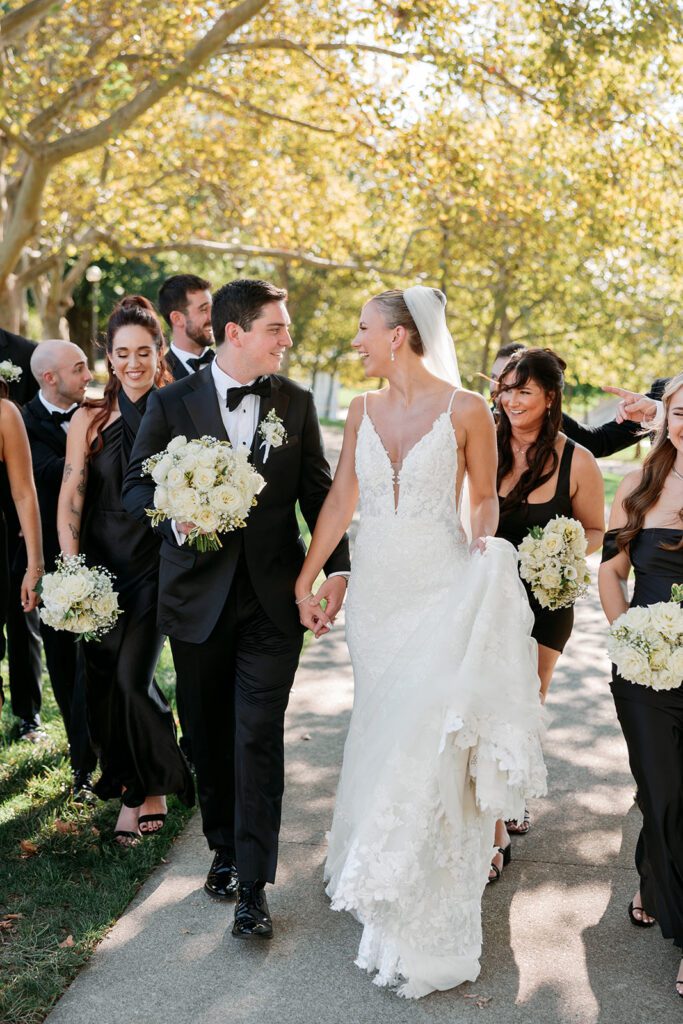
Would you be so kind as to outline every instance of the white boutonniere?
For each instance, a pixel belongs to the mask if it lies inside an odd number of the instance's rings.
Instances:
[[[267,461],[271,448],[278,448],[287,440],[287,434],[283,422],[274,409],[271,409],[265,418],[260,423],[258,429],[258,433],[262,440],[260,447],[264,449],[263,460],[264,464]]]
[[[20,380],[23,372],[22,368],[14,364],[9,360],[0,361],[0,379],[8,383],[12,383]]]

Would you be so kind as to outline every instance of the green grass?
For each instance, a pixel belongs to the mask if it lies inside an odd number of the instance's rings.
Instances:
[[[114,800],[86,805],[74,804],[69,795],[71,775],[67,758],[64,729],[46,676],[42,717],[49,740],[37,745],[14,741],[15,723],[6,704],[0,728],[0,1020],[5,1024],[38,1024],[88,958],[96,944],[117,919],[153,868],[158,865],[175,837],[181,832],[191,813],[173,798],[169,798],[169,814],[162,834],[144,839],[136,848],[123,850],[110,839],[119,809]],[[173,703],[174,677],[168,647],[164,649],[157,678],[168,699]]]

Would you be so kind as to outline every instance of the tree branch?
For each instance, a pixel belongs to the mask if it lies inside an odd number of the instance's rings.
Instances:
[[[168,252],[187,253],[198,252],[281,260],[288,262],[299,262],[312,266],[330,270],[373,271],[389,277],[408,278],[414,277],[414,273],[405,273],[401,268],[389,268],[378,266],[370,260],[357,260],[337,261],[317,256],[307,251],[219,242],[201,239],[138,246],[121,244],[111,237],[107,232],[100,231],[100,239],[115,251],[127,257],[137,257]]]
[[[32,0],[5,15],[0,21],[0,45],[5,48],[16,42],[50,11],[64,6],[64,0]]]
[[[111,137],[120,135],[137,119],[177,87],[184,85],[192,74],[212,57],[220,52],[227,37],[258,14],[267,4],[269,0],[242,0],[219,18],[211,29],[192,47],[184,58],[173,67],[159,70],[152,81],[134,97],[101,122],[91,128],[66,136],[46,146],[46,156],[50,162],[54,163],[103,144]]]

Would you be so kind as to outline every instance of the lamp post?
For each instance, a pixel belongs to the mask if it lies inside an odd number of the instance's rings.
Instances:
[[[86,280],[92,285],[91,304],[91,345],[97,346],[100,282],[102,278],[102,271],[100,267],[96,265],[91,265],[86,269],[85,274]]]

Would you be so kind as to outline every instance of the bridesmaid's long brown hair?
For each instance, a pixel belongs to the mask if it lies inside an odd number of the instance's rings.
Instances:
[[[527,457],[528,467],[522,474],[514,487],[502,501],[501,511],[505,512],[526,504],[531,493],[553,477],[559,461],[555,446],[562,421],[562,395],[566,362],[549,348],[520,349],[513,354],[500,372],[498,384],[498,394],[516,388],[523,387],[530,380],[537,384],[550,400],[548,411],[542,422],[537,439],[528,448]],[[497,429],[498,458],[497,487],[499,491],[503,479],[512,471],[514,464],[511,423],[501,403],[499,403]],[[502,384],[507,376],[511,378]]]
[[[627,523],[616,533],[616,543],[620,551],[626,548],[643,526],[647,511],[655,505],[660,497],[666,481],[674,466],[678,452],[668,437],[667,424],[669,411],[674,394],[683,387],[683,373],[671,379],[663,394],[664,419],[658,430],[655,443],[643,463],[641,480],[637,486],[623,501],[623,507],[627,517]],[[683,536],[677,544],[660,543],[660,547],[665,550],[675,551],[683,549]],[[680,508],[678,517],[683,528],[683,508]]]
[[[139,326],[148,331],[159,353],[159,360],[154,382],[156,387],[161,387],[171,379],[163,358],[164,344],[164,335],[160,320],[151,302],[142,295],[130,295],[121,299],[114,308],[108,320],[105,346],[107,357],[112,354],[114,337],[120,328],[131,325]],[[114,374],[110,359],[107,358],[108,379],[101,399],[86,400],[83,407],[97,410],[88,428],[87,437],[88,456],[92,456],[103,448],[103,430],[117,404],[121,383]]]

